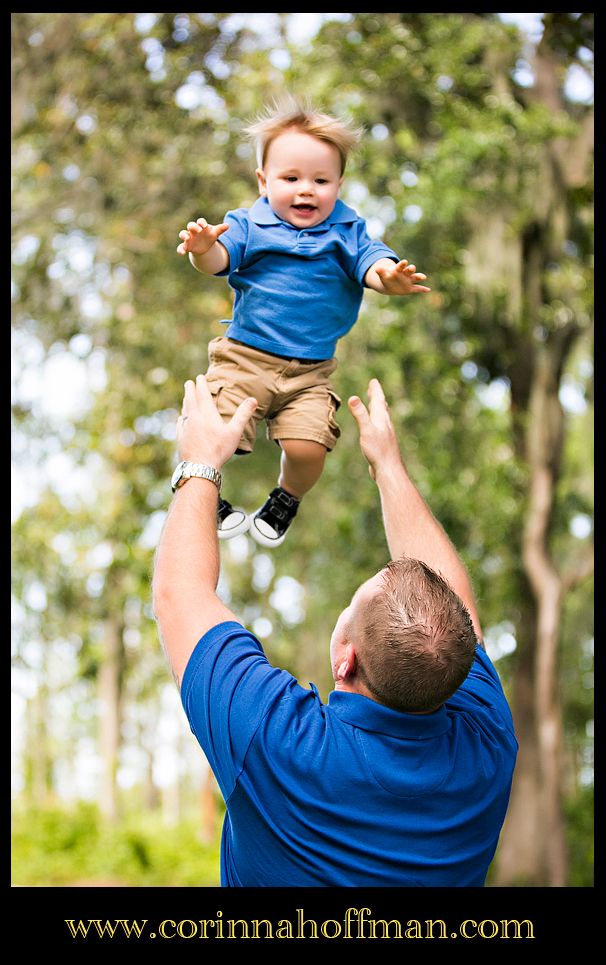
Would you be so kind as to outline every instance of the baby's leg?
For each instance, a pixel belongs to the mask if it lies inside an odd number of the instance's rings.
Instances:
[[[282,449],[281,464],[281,470],[278,484],[288,493],[300,501],[303,497],[315,484],[321,476],[327,451],[326,447],[314,441],[298,439],[281,439],[280,444]]]
[[[327,450],[325,446],[312,440],[298,439],[280,439],[279,443],[282,449],[281,470],[277,487],[273,489],[263,506],[250,517],[250,532],[254,540],[261,545],[272,547],[281,545],[296,514],[301,500],[317,481],[321,475]]]
[[[281,371],[279,382],[279,409],[270,409],[268,419],[268,438],[278,443],[282,449],[280,474],[278,484],[270,493],[264,505],[252,515],[250,522],[250,534],[260,545],[274,547],[281,545],[304,497],[321,476],[327,452],[334,447],[340,432],[335,416],[340,401],[329,384],[328,377],[335,367],[336,360],[330,359],[320,363],[309,363],[293,360]]]

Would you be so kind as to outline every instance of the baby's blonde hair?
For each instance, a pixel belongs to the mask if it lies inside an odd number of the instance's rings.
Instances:
[[[362,129],[354,127],[350,121],[318,111],[307,101],[301,101],[292,97],[287,100],[279,102],[275,101],[257,116],[256,120],[244,129],[255,143],[258,165],[264,167],[269,146],[277,136],[292,128],[330,143],[336,147],[341,159],[341,175],[344,171],[349,153],[359,142],[363,133]]]

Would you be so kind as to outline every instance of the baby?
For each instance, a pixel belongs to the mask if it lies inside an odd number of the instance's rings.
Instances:
[[[338,198],[348,154],[361,137],[346,121],[297,105],[270,109],[246,131],[256,142],[258,167],[256,171],[260,196],[251,207],[226,212],[225,222],[214,226],[201,217],[179,233],[178,254],[188,254],[192,265],[202,273],[227,277],[236,295],[226,334],[210,341],[207,382],[221,416],[228,420],[245,397],[255,396],[259,405],[236,450],[241,454],[252,452],[259,420],[267,421],[267,436],[282,448],[279,481],[262,507],[249,516],[223,498],[218,501],[218,536],[225,539],[247,532],[263,547],[280,546],[303,498],[321,476],[327,451],[332,451],[341,432],[334,417],[341,402],[329,380],[337,365],[335,343],[355,325],[365,287],[396,297],[431,290],[419,283],[427,279],[382,242],[369,238],[363,219]]]

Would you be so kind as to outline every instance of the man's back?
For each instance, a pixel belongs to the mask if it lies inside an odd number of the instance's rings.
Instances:
[[[507,806],[517,747],[510,712],[493,665],[480,647],[466,682],[441,709],[429,715],[401,713],[359,694],[334,690],[325,706],[314,688],[305,691],[288,672],[270,667],[256,638],[233,621],[212,628],[195,648],[183,678],[182,699],[192,727],[216,775],[227,804],[222,850],[222,883],[234,886],[481,886],[494,853]]]

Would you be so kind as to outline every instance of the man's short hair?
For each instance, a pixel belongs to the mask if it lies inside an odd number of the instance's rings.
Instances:
[[[461,686],[471,667],[478,642],[469,614],[460,599],[441,576],[421,561],[409,557],[389,562],[383,571],[383,584],[378,593],[367,603],[361,626],[361,645],[356,650],[358,661],[357,672],[375,700],[397,710],[407,712],[430,712],[437,709]]]
[[[309,101],[290,97],[269,105],[257,118],[255,122],[248,125],[245,130],[255,144],[258,164],[261,168],[265,163],[269,147],[272,141],[287,130],[294,129],[325,141],[337,148],[341,161],[341,175],[344,171],[348,155],[361,138],[363,132],[348,120],[317,111]]]

